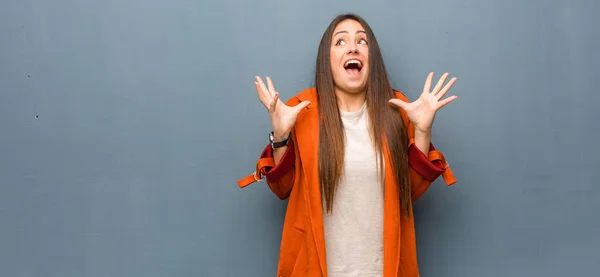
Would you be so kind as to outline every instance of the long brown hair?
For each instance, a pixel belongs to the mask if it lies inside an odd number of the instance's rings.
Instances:
[[[391,106],[388,101],[396,95],[391,86],[379,46],[371,28],[360,16],[353,14],[343,14],[334,18],[324,33],[319,46],[316,64],[316,87],[318,96],[319,126],[320,137],[319,142],[319,170],[321,190],[325,200],[327,212],[332,212],[333,201],[336,189],[343,171],[344,151],[344,131],[337,102],[334,79],[331,72],[330,57],[330,50],[333,32],[338,24],[347,19],[354,20],[360,23],[366,32],[369,45],[369,76],[366,86],[366,100],[370,125],[370,132],[378,158],[377,163],[382,181],[385,180],[383,145],[385,140],[388,147],[392,163],[386,166],[391,166],[394,173],[395,180],[399,187],[400,204],[406,215],[409,215],[411,194],[407,153],[408,140],[407,133],[398,109]]]

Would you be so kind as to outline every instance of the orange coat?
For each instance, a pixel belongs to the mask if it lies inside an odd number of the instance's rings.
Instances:
[[[326,255],[321,196],[318,169],[318,142],[319,136],[317,98],[316,89],[312,88],[303,91],[289,100],[286,105],[294,106],[303,101],[308,100],[312,103],[300,112],[292,132],[292,140],[279,164],[275,167],[270,145],[266,147],[258,161],[255,173],[238,181],[238,185],[242,188],[266,177],[266,181],[273,193],[283,200],[289,198],[283,229],[277,275],[286,277],[299,276],[327,276]],[[399,192],[390,167],[386,167],[384,206],[384,277],[415,277],[419,275],[416,252],[415,232],[412,211],[410,217],[402,217],[398,198]],[[401,110],[402,116],[409,135],[409,158],[412,201],[417,200],[440,174],[448,186],[456,181],[442,154],[431,145],[428,158],[414,146],[414,127],[408,120],[405,112]],[[395,92],[398,99],[409,102],[401,92]],[[385,147],[385,162],[389,164],[391,160]]]

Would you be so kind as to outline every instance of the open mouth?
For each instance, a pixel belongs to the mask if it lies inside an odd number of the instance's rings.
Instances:
[[[351,75],[359,75],[362,69],[362,62],[358,60],[351,60],[353,59],[349,60],[344,64],[344,67],[347,73]]]

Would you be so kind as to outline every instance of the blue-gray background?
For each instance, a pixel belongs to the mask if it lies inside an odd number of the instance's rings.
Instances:
[[[253,75],[271,76],[284,99],[313,84],[314,63],[318,41],[330,20],[341,11],[359,12],[372,26],[379,39],[394,86],[415,100],[429,71],[449,72],[459,80],[451,92],[460,98],[439,112],[434,125],[434,144],[446,154],[459,182],[448,189],[440,179],[422,199],[415,204],[420,267],[423,276],[593,276],[600,270],[600,189],[596,183],[600,140],[597,78],[600,72],[599,1],[436,0],[418,1],[127,1],[5,0],[0,5],[0,276],[275,276],[280,235],[286,202],[278,200],[262,182],[242,190],[234,182],[252,171],[254,164],[267,139],[271,124],[253,89]]]

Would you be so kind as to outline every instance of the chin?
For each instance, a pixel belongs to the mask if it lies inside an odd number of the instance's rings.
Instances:
[[[348,91],[355,92],[362,92],[366,90],[366,81],[359,81],[353,80],[355,81],[346,82],[344,85],[344,86]]]
[[[346,93],[353,94],[364,93],[367,87],[366,75],[365,77],[364,75],[357,78],[357,76],[335,76],[334,81],[336,89]],[[344,73],[338,75],[344,75]]]
[[[348,92],[351,93],[362,93],[366,91],[366,87],[365,86],[361,86],[359,87],[352,87],[348,88]]]
[[[365,92],[366,88],[366,85],[347,84],[344,84],[340,86],[337,86],[338,89],[346,93],[353,94],[357,94]]]

